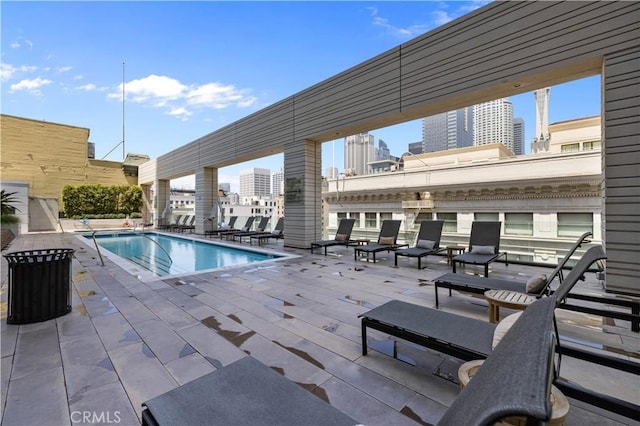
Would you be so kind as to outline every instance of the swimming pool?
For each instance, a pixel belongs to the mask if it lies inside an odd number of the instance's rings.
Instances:
[[[99,246],[113,254],[149,271],[155,276],[163,277],[196,272],[271,260],[289,256],[254,250],[247,250],[230,246],[152,232],[125,232],[121,233],[102,233],[94,235]],[[93,235],[84,235],[90,243]]]

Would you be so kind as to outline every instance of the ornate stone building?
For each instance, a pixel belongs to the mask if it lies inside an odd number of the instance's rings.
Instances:
[[[516,156],[500,144],[465,148],[405,157],[403,170],[366,176],[342,177],[329,181],[323,192],[326,223],[330,232],[335,229],[340,218],[356,217],[355,238],[376,238],[382,219],[402,219],[401,238],[412,244],[421,220],[432,219],[444,219],[443,244],[466,244],[473,220],[498,220],[503,223],[501,245],[514,260],[554,263],[564,255],[564,248],[585,231],[593,232],[595,241],[601,241],[602,181],[600,146],[593,139],[599,140],[600,128],[596,117],[565,122],[550,126],[552,134],[550,153],[536,155]],[[577,142],[579,149],[573,150]]]

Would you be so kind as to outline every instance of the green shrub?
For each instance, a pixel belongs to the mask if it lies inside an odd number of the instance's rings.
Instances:
[[[141,210],[142,206],[142,191],[138,185],[118,185],[106,186],[97,184],[95,185],[66,185],[62,191],[62,197],[63,209],[65,216],[75,218],[77,217],[98,218],[97,215],[114,215],[109,217],[101,217],[104,218],[123,218]]]

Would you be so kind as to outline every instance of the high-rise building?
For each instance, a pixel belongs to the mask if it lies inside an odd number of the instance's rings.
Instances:
[[[514,154],[519,155],[524,155],[524,142],[525,126],[523,118],[513,118],[513,132],[514,146],[513,150]]]
[[[326,170],[325,177],[328,179],[337,179],[338,175],[338,168],[334,167],[327,167]]]
[[[379,139],[378,143],[378,147],[375,151],[375,161],[386,160],[390,159],[390,151],[386,143],[381,139]]]
[[[550,92],[550,87],[545,88],[534,91],[534,97],[536,105],[536,132],[533,140],[531,143],[531,153],[548,152],[550,148],[550,144],[549,140],[550,138],[548,120],[548,115]]]
[[[422,128],[423,143],[422,152],[432,152],[471,146],[473,145],[473,136],[474,124],[473,106],[434,115],[423,119]]]
[[[230,193],[231,191],[231,184],[229,183],[219,183],[219,189],[220,189],[226,194]]]
[[[284,192],[283,182],[284,184],[284,172],[282,169],[273,173],[271,177],[271,194],[274,198],[278,195]]]
[[[423,141],[419,141],[417,142],[413,142],[408,144],[408,152],[412,153],[413,154],[420,154],[424,152],[423,150],[424,146]]]
[[[507,97],[479,104],[474,106],[474,120],[473,145],[476,146],[497,143],[501,143],[512,151],[514,150],[513,131],[513,106]]]
[[[374,161],[375,150],[374,147],[374,136],[367,132],[345,137],[345,153],[344,157],[345,165],[345,174],[350,175],[363,175],[368,173],[368,163]]]
[[[270,196],[271,193],[270,186],[271,173],[269,169],[259,168],[252,168],[241,171],[239,175],[239,194],[241,199],[247,197],[263,197]]]

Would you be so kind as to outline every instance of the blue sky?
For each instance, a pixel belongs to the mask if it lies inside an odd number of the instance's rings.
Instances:
[[[154,158],[334,75],[344,70],[482,6],[486,1],[343,2],[339,1],[309,2],[204,2],[45,2],[1,1],[0,6],[1,18],[1,111],[5,114],[90,128],[90,141],[96,143],[96,158],[102,158],[122,141],[123,125],[122,82],[124,77],[126,97],[124,119],[126,152],[145,153]],[[597,76],[551,88],[550,122],[600,114],[600,80]],[[384,129],[372,129],[371,133],[388,144],[392,155],[402,155],[409,143],[421,140],[421,122],[414,121]],[[514,116],[525,119],[527,149],[535,129],[535,106],[532,92],[513,97]],[[220,169],[219,182],[231,182],[234,189],[239,171],[251,167],[281,168],[281,155]],[[334,164],[343,169],[343,139],[323,145],[323,169]],[[122,161],[122,147],[118,146],[106,159]]]

